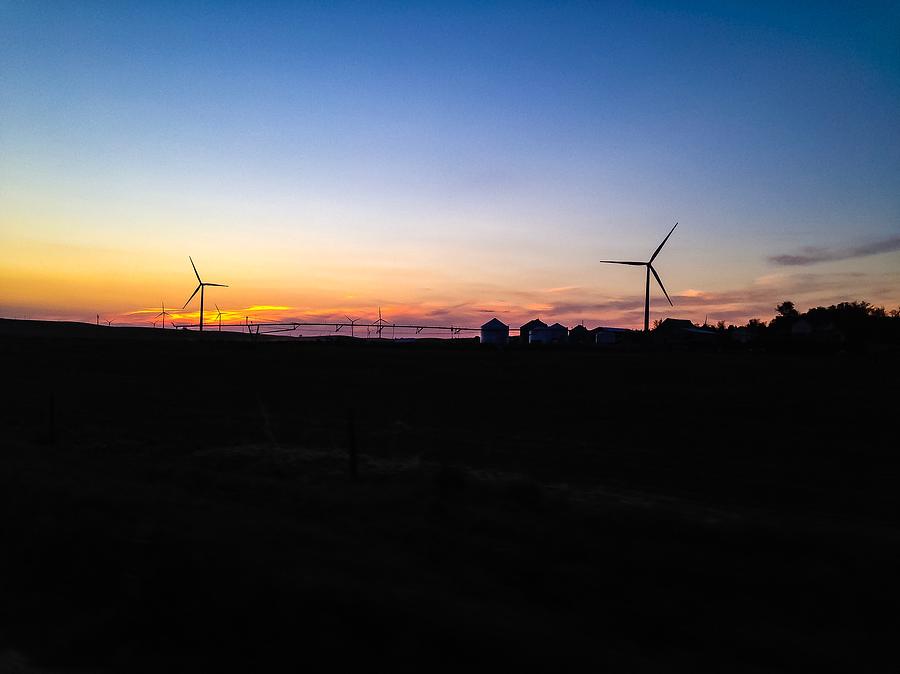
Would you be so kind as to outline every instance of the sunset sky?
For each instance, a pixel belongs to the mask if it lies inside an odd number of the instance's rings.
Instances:
[[[494,315],[515,326],[528,319],[637,327],[642,323],[644,270],[596,263],[596,259],[647,259],[674,223],[681,223],[655,264],[676,306],[672,309],[654,286],[651,316],[734,321],[771,317],[779,300],[792,299],[800,308],[858,298],[893,307],[900,305],[900,4],[811,3],[249,2],[0,2],[0,316],[146,323],[152,307],[180,307],[197,285],[187,257],[191,254],[205,280],[231,286],[208,290],[207,309],[217,302],[229,320],[374,318],[380,305],[390,320],[478,326]],[[196,318],[197,300],[180,315]]]

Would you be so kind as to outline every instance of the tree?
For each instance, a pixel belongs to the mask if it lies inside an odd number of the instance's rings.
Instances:
[[[793,301],[785,300],[775,308],[777,312],[782,318],[791,319],[799,317],[799,312],[795,308]]]

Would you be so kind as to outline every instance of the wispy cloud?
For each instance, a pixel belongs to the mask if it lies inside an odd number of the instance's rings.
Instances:
[[[823,262],[844,260],[870,256],[900,250],[900,234],[876,241],[861,245],[838,248],[832,247],[804,247],[799,253],[775,255],[768,258],[771,263],[782,266],[805,266]]]

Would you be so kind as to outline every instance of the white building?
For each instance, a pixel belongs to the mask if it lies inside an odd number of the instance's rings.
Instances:
[[[509,336],[509,326],[503,323],[496,318],[493,318],[489,321],[481,326],[481,343],[486,344],[495,344],[504,345],[508,342]]]
[[[545,327],[539,327],[531,330],[529,336],[529,343],[536,344],[566,343],[568,335],[568,328],[558,323],[554,323],[553,325]]]

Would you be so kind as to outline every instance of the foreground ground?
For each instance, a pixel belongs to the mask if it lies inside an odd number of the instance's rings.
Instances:
[[[533,667],[622,671],[896,671],[888,649],[898,627],[900,523],[895,417],[897,355],[782,356],[757,353],[614,353],[590,350],[496,350],[465,345],[379,345],[8,335],[1,337],[3,450],[0,456],[0,653],[36,668],[99,671],[296,671],[316,660],[378,668]],[[358,477],[350,475],[348,450],[358,447]]]

